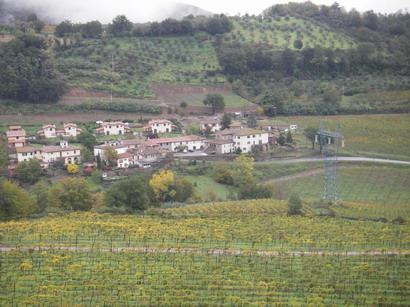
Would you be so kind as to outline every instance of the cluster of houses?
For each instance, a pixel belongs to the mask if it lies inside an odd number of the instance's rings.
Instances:
[[[268,125],[255,128],[247,128],[241,123],[232,123],[229,128],[221,131],[221,126],[217,119],[204,118],[198,120],[199,126],[202,131],[209,130],[214,133],[215,138],[209,139],[195,135],[187,135],[171,137],[159,137],[147,139],[130,139],[106,141],[102,144],[94,147],[94,156],[99,157],[103,160],[108,146],[115,150],[117,159],[116,163],[118,168],[126,168],[133,165],[141,167],[149,167],[151,162],[158,161],[164,158],[168,152],[194,152],[199,150],[204,154],[226,154],[236,152],[249,153],[256,145],[262,150],[266,150],[276,143],[277,137],[270,133],[273,130],[297,129],[295,125],[281,127]],[[66,140],[62,140],[59,145],[28,146],[27,133],[21,126],[10,126],[6,133],[9,147],[14,148],[16,153],[17,163],[35,158],[39,160],[42,166],[46,168],[53,162],[63,160],[65,165],[80,163],[81,148],[76,146],[70,146]],[[75,123],[63,124],[63,129],[59,129],[54,125],[44,125],[37,133],[38,138],[77,137],[82,131]],[[100,127],[96,129],[97,135],[112,136],[124,135],[131,132],[131,127],[123,122],[99,122]],[[151,120],[146,125],[138,124],[147,135],[156,135],[166,133],[172,133],[176,127],[170,120]]]

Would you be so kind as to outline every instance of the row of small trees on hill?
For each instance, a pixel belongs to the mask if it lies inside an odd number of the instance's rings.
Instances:
[[[124,15],[117,15],[107,27],[107,33],[115,37],[134,36],[182,35],[189,35],[197,31],[205,31],[213,35],[228,32],[233,29],[233,25],[230,19],[226,16],[222,14],[211,17],[202,16],[198,17],[191,15],[181,20],[177,20],[169,17],[161,22],[153,22],[146,24],[134,24]],[[65,20],[56,26],[55,32],[56,36],[61,37],[77,35],[87,38],[100,38],[103,32],[103,27],[99,21],[93,21],[82,24],[73,24],[70,20]]]

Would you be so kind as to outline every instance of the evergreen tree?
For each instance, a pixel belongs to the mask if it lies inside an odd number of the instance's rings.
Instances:
[[[221,126],[221,130],[223,130],[228,129],[232,122],[232,120],[230,116],[226,113],[224,113],[223,118],[222,116],[220,124]]]
[[[247,126],[250,128],[255,128],[257,125],[257,121],[255,112],[251,112],[248,117],[247,122]]]

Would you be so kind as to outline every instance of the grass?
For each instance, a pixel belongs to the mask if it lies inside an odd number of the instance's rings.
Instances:
[[[169,101],[169,103],[180,104],[180,102],[184,101],[190,106],[204,106],[203,101],[205,98],[206,94],[191,94],[187,95],[181,95],[175,98],[175,101]],[[237,95],[233,94],[220,94],[224,97],[225,106],[230,107],[234,107],[249,106],[254,105],[254,104],[247,100]]]
[[[403,156],[410,157],[410,138],[407,136],[410,135],[410,114],[390,114],[386,115],[359,115],[337,116],[330,116],[294,117],[280,118],[288,123],[295,123],[299,125],[300,130],[310,126],[319,128],[319,121],[323,121],[325,129],[335,131],[337,123],[340,125],[340,130],[345,139],[345,150],[350,151],[384,154]]]
[[[409,204],[410,198],[410,192],[408,188],[410,180],[410,167],[401,165],[397,166],[378,164],[373,164],[370,166],[349,166],[344,164],[339,167],[338,176],[339,199],[342,201],[347,201],[374,204],[389,205],[402,205]],[[291,194],[296,193],[302,198],[319,199],[322,197],[323,189],[323,174],[316,174],[308,177],[304,177],[282,182],[275,183],[276,191],[275,189],[276,197],[287,199]]]
[[[216,182],[212,178],[208,176],[183,176],[194,184],[196,192],[200,195],[203,201],[227,200],[230,196],[230,193],[237,193],[238,189],[237,187],[230,186]]]
[[[277,163],[271,164],[273,163],[258,163],[254,165],[255,170],[255,174],[259,180],[266,180],[278,178],[284,176],[292,175],[300,173],[314,169],[319,169],[323,167],[323,163],[321,162],[294,163]]]

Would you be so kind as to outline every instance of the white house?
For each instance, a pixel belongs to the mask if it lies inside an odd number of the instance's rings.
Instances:
[[[126,152],[117,155],[117,167],[120,168],[127,168],[132,165],[134,165],[134,155],[131,153]]]
[[[75,137],[80,134],[83,130],[79,128],[77,128],[77,125],[73,123],[63,124],[64,128],[64,136],[73,137]]]
[[[210,151],[212,152],[210,153],[225,154],[231,153],[235,151],[235,144],[233,140],[215,139],[211,140],[209,139],[204,141],[205,145],[207,148],[207,152]]]
[[[201,131],[205,131],[207,128],[208,127],[210,128],[212,132],[215,132],[220,130],[221,128],[221,126],[218,120],[212,119],[205,119],[200,121],[200,129]]]
[[[144,131],[146,131],[151,132],[155,134],[164,133],[168,133],[172,132],[173,126],[175,127],[172,123],[171,121],[163,119],[164,120],[152,120],[147,123],[149,124],[143,127]]]
[[[230,130],[239,130],[244,128],[243,124],[239,122],[234,122],[230,124],[229,127]]]
[[[292,124],[289,126],[290,130],[294,130],[298,129],[298,126],[296,124]]]
[[[42,126],[42,130],[39,130],[37,133],[39,136],[47,138],[53,138],[57,137],[56,128],[57,127],[53,124],[46,124]]]
[[[96,130],[98,134],[109,135],[122,135],[131,131],[131,129],[122,122],[103,122],[100,127],[96,129]]]
[[[251,151],[253,146],[258,145],[262,145],[265,149],[269,142],[268,137],[268,132],[260,130],[252,129],[241,129],[243,130],[239,130],[235,131],[234,135],[233,140],[235,144],[235,148],[240,148],[244,154]]]
[[[9,126],[9,131],[6,132],[7,141],[9,147],[19,148],[20,147],[24,147],[26,144],[26,131],[20,126]]]
[[[188,150],[193,151],[204,148],[204,138],[194,135],[187,135],[189,136],[170,137],[151,139],[146,141],[147,145],[154,147],[164,148],[172,151],[176,151],[176,148],[180,146],[186,146]]]

